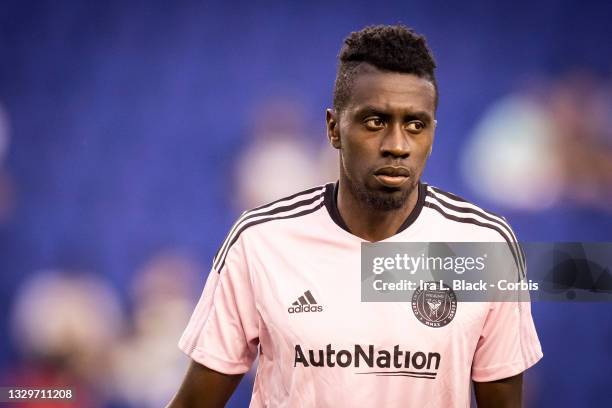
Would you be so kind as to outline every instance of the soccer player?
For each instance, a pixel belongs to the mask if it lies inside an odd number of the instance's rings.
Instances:
[[[417,316],[410,303],[361,302],[360,254],[361,242],[505,242],[522,263],[522,254],[516,250],[516,238],[504,219],[458,197],[421,182],[421,174],[432,150],[438,93],[434,70],[436,65],[423,37],[403,25],[369,27],[349,35],[340,53],[332,109],[327,109],[327,134],[331,145],[339,152],[340,181],[303,191],[247,212],[237,220],[216,255],[202,295],[178,346],[193,360],[171,407],[223,407],[244,373],[259,355],[251,407],[468,407],[470,403],[470,381],[473,381],[477,404],[482,407],[521,407],[522,372],[543,357],[527,302],[462,303],[437,327],[429,326],[423,316]]]

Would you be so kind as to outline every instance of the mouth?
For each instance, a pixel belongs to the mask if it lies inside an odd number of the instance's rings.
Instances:
[[[411,173],[406,167],[394,166],[386,166],[378,169],[374,172],[375,177],[379,183],[386,187],[397,188],[404,184],[411,177]]]

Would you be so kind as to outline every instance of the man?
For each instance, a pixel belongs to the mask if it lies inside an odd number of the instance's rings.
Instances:
[[[400,406],[469,407],[471,379],[479,407],[520,407],[522,372],[542,357],[528,303],[481,303],[457,308],[453,319],[442,327],[430,327],[417,318],[409,303],[361,303],[360,290],[360,250],[362,241],[433,242],[478,241],[515,243],[514,235],[504,220],[453,195],[419,182],[432,148],[438,92],[434,74],[435,62],[423,38],[404,26],[371,26],[348,36],[341,52],[334,93],[334,108],[327,111],[327,132],[331,145],[339,151],[340,181],[313,188],[244,213],[235,224],[217,254],[201,298],[178,346],[193,360],[182,385],[170,407],[222,407],[242,377],[260,353],[251,405],[255,407]],[[392,372],[387,367],[404,367]],[[512,253],[522,261],[521,253]]]

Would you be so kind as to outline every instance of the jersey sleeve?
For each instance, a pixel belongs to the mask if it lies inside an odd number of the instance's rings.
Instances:
[[[533,365],[543,357],[540,343],[535,328],[531,312],[531,305],[528,295],[515,295],[489,303],[489,309],[476,348],[472,365],[472,379],[477,382],[484,382],[493,381],[517,375]],[[525,281],[524,274],[520,280]],[[513,275],[516,276],[516,269]]]
[[[238,240],[229,250],[222,267],[218,272],[213,266],[209,274],[202,294],[186,328],[179,342],[179,348],[193,360],[213,370],[227,374],[241,374],[248,371],[256,357],[259,340],[258,330],[259,320],[242,242]]]

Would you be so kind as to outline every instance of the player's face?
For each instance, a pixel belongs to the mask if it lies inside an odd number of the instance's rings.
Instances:
[[[327,111],[328,135],[333,146],[340,150],[340,178],[357,198],[376,210],[389,210],[401,208],[418,184],[433,143],[435,123],[435,89],[433,84],[428,80],[409,74],[384,72],[369,66],[355,78],[349,101],[342,112]]]

